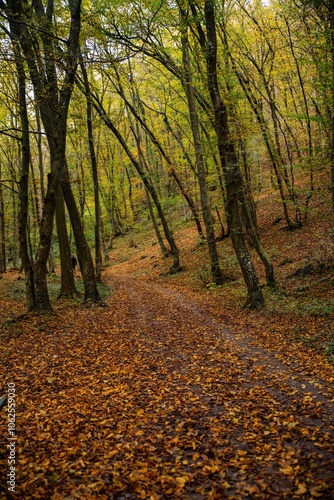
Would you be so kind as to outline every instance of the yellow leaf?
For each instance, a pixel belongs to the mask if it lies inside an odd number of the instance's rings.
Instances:
[[[293,469],[290,465],[286,465],[284,468],[280,468],[280,470],[283,474],[288,475],[293,475]]]
[[[117,450],[112,450],[112,451],[108,453],[108,454],[103,457],[105,458],[111,458],[117,454]]]
[[[303,494],[307,493],[307,488],[305,484],[304,483],[300,483],[298,486],[298,489],[295,494],[299,495],[303,495]]]
[[[186,483],[188,478],[186,477],[188,476],[183,476],[181,477],[177,477],[176,480],[177,483],[180,488],[183,488],[184,487]]]
[[[320,492],[319,492],[315,486],[314,488],[312,488],[311,487],[310,492],[312,496],[313,497],[320,497],[324,494]]]

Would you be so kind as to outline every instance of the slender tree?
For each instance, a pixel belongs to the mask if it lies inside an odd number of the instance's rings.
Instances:
[[[6,248],[5,239],[6,241],[5,234],[5,212],[4,207],[3,188],[0,182],[0,273],[4,273],[6,270]],[[1,162],[0,164],[0,180],[1,178]]]
[[[249,253],[246,245],[243,233],[241,216],[239,204],[244,207],[248,215],[248,210],[246,207],[247,201],[244,196],[243,180],[234,145],[229,135],[227,108],[221,97],[218,83],[217,72],[217,42],[215,18],[215,7],[214,0],[205,0],[205,13],[206,39],[204,42],[204,34],[201,35],[205,49],[207,68],[208,85],[215,117],[215,129],[217,136],[218,147],[226,183],[227,197],[227,207],[229,214],[231,233],[233,245],[248,289],[248,294],[246,306],[252,308],[264,306],[264,301],[262,291]]]
[[[69,106],[73,88],[78,56],[78,45],[81,22],[81,0],[70,0],[69,5],[71,19],[68,37],[64,45],[66,49],[63,61],[64,72],[62,83],[59,77],[59,70],[56,66],[59,39],[54,32],[54,4],[49,2],[45,8],[41,0],[37,0],[33,6],[33,13],[37,30],[29,18],[33,14],[21,0],[9,0],[5,2],[1,0],[0,7],[5,14],[9,22],[11,31],[19,42],[27,65],[38,103],[44,128],[50,149],[51,171],[48,177],[48,184],[43,207],[43,214],[40,226],[40,236],[36,261],[34,267],[34,281],[36,297],[36,307],[41,310],[50,310],[51,306],[47,286],[46,276],[47,272],[47,260],[49,255],[52,237],[53,221],[56,208],[57,193],[65,160],[67,119]]]
[[[93,130],[92,115],[92,104],[91,99],[90,86],[86,68],[82,56],[80,65],[83,78],[86,99],[87,111],[87,127],[89,148],[94,190],[95,223],[95,268],[97,280],[101,282],[102,258],[101,235],[101,211],[99,185],[98,169]]]
[[[194,142],[197,170],[198,175],[200,192],[202,211],[205,226],[207,243],[209,251],[211,271],[214,282],[219,285],[223,283],[223,278],[220,267],[218,253],[215,238],[212,212],[210,202],[208,195],[208,191],[203,150],[201,141],[199,123],[197,112],[197,108],[194,89],[192,82],[192,75],[189,50],[188,33],[188,18],[186,10],[180,6],[181,24],[181,32],[182,54],[185,77],[185,84],[189,110],[191,126]]]

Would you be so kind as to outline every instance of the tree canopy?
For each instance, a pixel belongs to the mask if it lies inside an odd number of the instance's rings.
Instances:
[[[77,253],[83,274],[86,300],[100,301],[96,285],[114,238],[132,231],[147,217],[151,219],[163,255],[172,257],[170,272],[178,272],[184,267],[173,228],[182,213],[196,224],[200,241],[207,243],[212,283],[221,284],[229,278],[221,266],[217,243],[230,235],[247,289],[247,307],[263,306],[260,281],[253,264],[255,252],[263,263],[267,285],[276,286],[271,254],[261,244],[261,220],[257,218],[256,199],[263,190],[270,188],[277,207],[277,219],[283,220],[287,229],[293,230],[307,223],[317,182],[326,177],[334,206],[334,32],[332,3],[321,1],[194,1],[190,0],[166,1],[65,2],[48,3],[1,0],[0,164],[0,270],[4,272],[10,260],[15,268],[22,266],[27,278],[28,309],[48,309],[46,272],[54,266],[52,255],[60,256],[63,281],[61,294],[76,293],[69,262],[70,251]],[[53,227],[55,213],[57,225]]]

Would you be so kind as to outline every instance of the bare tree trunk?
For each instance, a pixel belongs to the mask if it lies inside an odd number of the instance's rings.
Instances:
[[[227,118],[227,110],[221,98],[217,77],[217,43],[215,21],[214,0],[205,0],[205,17],[207,41],[205,48],[205,53],[207,65],[207,73],[209,90],[215,117],[215,128],[217,136],[219,153],[221,158],[226,183],[227,197],[227,208],[229,213],[232,241],[244,278],[248,290],[248,294],[245,306],[252,308],[261,307],[265,304],[259,281],[244,239],[241,216],[239,208],[239,202],[246,205],[247,201],[244,196],[243,181],[234,146],[229,137],[228,123]]]
[[[61,270],[61,287],[59,297],[71,297],[77,294],[72,266],[70,245],[68,235],[66,224],[64,201],[61,188],[59,185],[58,192],[56,210],[56,223],[59,247]]]
[[[72,190],[68,173],[67,167],[66,165],[63,174],[63,178],[61,182],[61,186],[64,198],[70,218],[76,245],[78,259],[84,283],[85,290],[85,294],[84,298],[85,302],[94,303],[103,303],[97,288],[96,278],[95,276],[93,260],[91,254],[83,229],[80,215]]]
[[[92,121],[92,104],[88,78],[86,69],[81,56],[81,68],[84,80],[86,98],[87,108],[87,121],[88,139],[90,154],[92,172],[94,191],[95,222],[95,266],[96,278],[99,283],[101,281],[102,261],[101,234],[101,209],[99,195],[99,185],[97,163],[97,156],[96,158]]]
[[[189,51],[189,45],[187,31],[187,20],[183,18],[181,36],[183,65],[185,76],[185,83],[192,133],[194,141],[197,168],[200,192],[200,196],[203,216],[206,233],[206,237],[209,251],[211,271],[213,280],[217,285],[223,284],[223,279],[219,263],[218,253],[215,238],[212,213],[208,195],[206,175],[204,160],[204,156],[200,136],[194,89],[192,83],[192,78]]]

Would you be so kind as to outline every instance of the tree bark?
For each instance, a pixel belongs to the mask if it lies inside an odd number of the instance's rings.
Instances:
[[[96,278],[95,274],[93,261],[89,247],[84,233],[80,215],[73,193],[70,183],[67,167],[66,165],[61,182],[62,191],[69,215],[76,245],[78,259],[84,283],[85,294],[84,297],[84,301],[90,303],[103,303],[97,288]]]
[[[217,76],[217,43],[215,21],[215,7],[214,0],[205,0],[205,19],[207,40],[205,46],[205,52],[207,67],[207,71],[208,85],[215,118],[215,129],[217,137],[218,147],[225,178],[227,195],[227,208],[229,215],[232,241],[242,272],[248,290],[248,294],[245,306],[251,308],[261,307],[265,304],[259,281],[244,239],[241,216],[239,208],[239,203],[246,204],[247,200],[244,198],[243,181],[234,146],[229,137],[228,123],[227,118],[227,109],[221,98]]]
[[[169,253],[165,245],[159,229],[159,228],[153,209],[152,203],[150,198],[150,194],[145,186],[145,193],[148,207],[153,226],[156,234],[157,238],[162,254],[164,257],[168,257]]]
[[[64,201],[61,188],[59,185],[58,192],[56,210],[56,223],[58,239],[60,259],[61,269],[61,287],[58,299],[59,298],[64,297],[72,297],[77,294],[72,266],[70,245],[68,235],[66,224],[66,219]]]
[[[81,56],[81,70],[83,75],[84,81],[86,100],[87,122],[88,139],[90,154],[92,172],[94,191],[95,222],[95,266],[96,278],[99,283],[101,281],[102,261],[101,234],[101,208],[99,194],[99,184],[97,164],[97,159],[95,149],[92,120],[92,102],[89,83],[86,69]]]
[[[212,213],[208,193],[204,157],[199,129],[199,126],[194,89],[192,83],[192,78],[189,51],[189,45],[187,31],[187,20],[184,16],[184,14],[181,10],[182,22],[181,30],[182,54],[183,65],[185,76],[185,85],[189,110],[192,133],[194,141],[197,169],[199,183],[201,204],[204,223],[206,232],[206,236],[209,252],[211,270],[213,281],[218,285],[223,284],[223,279],[219,263],[218,253],[215,238]]]

